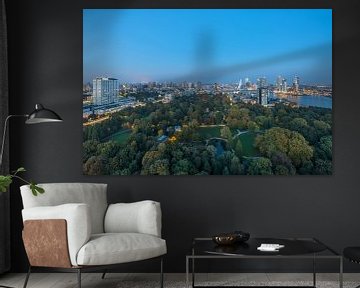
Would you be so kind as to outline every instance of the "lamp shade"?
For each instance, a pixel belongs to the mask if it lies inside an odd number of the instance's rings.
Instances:
[[[63,121],[61,117],[58,114],[51,110],[43,107],[44,106],[40,104],[36,104],[35,106],[35,110],[29,114],[26,121],[24,122],[27,124],[34,124],[50,122],[61,122]]]

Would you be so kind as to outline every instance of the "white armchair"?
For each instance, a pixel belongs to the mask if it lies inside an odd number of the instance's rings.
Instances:
[[[54,183],[38,185],[45,189],[45,194],[33,196],[28,185],[20,187],[24,208],[22,212],[24,224],[23,237],[24,244],[30,264],[29,270],[24,284],[26,288],[31,271],[35,268],[43,267],[78,273],[78,287],[81,288],[81,271],[107,270],[118,264],[149,259],[159,257],[161,264],[160,283],[163,288],[163,281],[162,256],[167,253],[166,241],[161,238],[161,211],[159,203],[147,200],[133,203],[107,204],[107,184],[81,183]]]

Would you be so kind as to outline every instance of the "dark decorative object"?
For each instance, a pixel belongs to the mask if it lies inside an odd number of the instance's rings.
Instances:
[[[223,233],[213,236],[212,239],[216,244],[221,245],[231,245],[236,243],[243,242],[247,241],[250,237],[250,234],[246,232],[240,231],[235,231],[233,232],[227,233]]]
[[[250,236],[251,235],[247,232],[241,231],[235,231],[232,233],[236,234],[237,239],[236,242],[244,242],[248,240],[249,240]]]
[[[232,233],[223,233],[212,237],[213,240],[216,244],[221,245],[231,245],[235,243],[236,241],[236,234]]]

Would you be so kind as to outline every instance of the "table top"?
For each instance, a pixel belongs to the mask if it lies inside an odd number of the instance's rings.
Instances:
[[[230,256],[247,258],[258,257],[314,257],[342,257],[337,252],[315,238],[250,238],[248,241],[231,245],[218,245],[213,242],[211,238],[195,238],[193,241],[191,256],[195,256],[224,257],[222,256],[232,257]],[[256,248],[263,244],[278,244],[285,246],[277,251],[261,251]]]

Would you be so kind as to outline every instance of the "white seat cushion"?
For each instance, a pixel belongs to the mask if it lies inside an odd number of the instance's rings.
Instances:
[[[123,263],[147,259],[166,254],[167,251],[166,246],[166,241],[158,237],[146,234],[134,233],[105,233],[101,234],[95,234],[91,236],[89,241],[79,250],[77,258],[77,265],[102,265]]]

